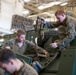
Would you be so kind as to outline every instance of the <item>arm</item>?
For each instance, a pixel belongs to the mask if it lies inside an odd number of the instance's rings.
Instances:
[[[37,50],[37,53],[44,54],[47,56],[47,53],[49,55],[47,51],[42,48],[38,46],[35,46],[35,44],[30,42],[30,41],[25,42],[27,43],[28,47],[29,47],[33,50]]]
[[[58,21],[56,22],[52,22],[54,23],[48,22],[47,23],[48,25],[49,23],[51,27],[49,28],[51,29],[45,29],[42,31],[41,32],[42,35],[49,35],[47,34],[52,35],[57,35],[58,34],[57,30],[58,32],[58,28],[60,23]]]
[[[51,22],[46,21],[43,26],[43,28],[53,28],[53,23]]]

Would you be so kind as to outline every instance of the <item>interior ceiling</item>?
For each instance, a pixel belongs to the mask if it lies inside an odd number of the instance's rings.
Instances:
[[[58,1],[63,2],[61,3],[68,2],[69,4],[74,3],[76,2],[76,0],[30,0],[30,2],[26,3],[24,3],[24,7],[25,9],[29,9],[30,10],[30,14],[26,16],[30,17],[28,18],[36,19],[37,17],[38,16],[46,18],[50,18],[52,15],[52,13],[53,15],[55,11],[60,8],[64,8],[62,7],[61,7],[58,5],[44,9],[45,10],[39,10],[38,7],[39,6],[43,4],[47,4],[51,2]],[[47,12],[47,13],[46,14],[46,12]]]
[[[37,16],[45,18],[49,18],[54,17],[54,13],[57,9],[62,8],[64,9],[66,7],[61,7],[60,5],[56,5],[52,7],[47,8],[43,10],[39,10],[38,7],[39,6],[45,4],[47,4],[54,1],[59,1],[63,3],[66,2],[68,2],[68,4],[76,4],[76,0],[30,0],[30,2],[26,3],[25,2],[23,8],[24,6],[24,8],[29,10],[31,12],[27,15],[23,14],[25,15],[22,16],[30,18],[34,20],[38,19],[37,18]],[[11,0],[2,0],[5,1],[7,4],[8,2],[9,1],[10,1],[9,4],[11,3]],[[14,0],[14,1],[23,2],[25,0]],[[4,32],[3,34],[0,30],[0,35],[4,34]],[[15,2],[13,2],[13,3],[14,3]],[[0,3],[0,4],[1,4],[2,3]],[[1,0],[0,1],[1,2]]]

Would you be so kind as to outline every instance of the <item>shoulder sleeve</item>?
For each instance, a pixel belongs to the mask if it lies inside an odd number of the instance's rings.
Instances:
[[[31,41],[26,40],[25,43],[28,47],[33,48],[35,48],[35,44],[30,42]]]
[[[10,41],[5,42],[5,46],[3,47],[7,47],[8,46],[12,48],[12,47],[15,42],[15,40],[13,38],[12,40],[8,40]]]

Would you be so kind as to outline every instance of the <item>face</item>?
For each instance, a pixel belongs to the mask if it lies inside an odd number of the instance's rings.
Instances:
[[[23,42],[25,39],[25,35],[23,34],[19,36],[18,39],[19,42]]]
[[[15,66],[10,62],[8,63],[4,63],[0,64],[2,68],[11,73],[15,72]]]
[[[65,15],[63,14],[61,15],[56,15],[56,18],[61,22],[63,22],[65,19]]]

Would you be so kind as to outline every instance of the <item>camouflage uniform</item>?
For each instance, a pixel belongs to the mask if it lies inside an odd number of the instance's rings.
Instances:
[[[36,48],[34,43],[29,42],[31,41],[25,40],[22,46],[20,47],[18,46],[18,42],[14,39],[9,40],[11,41],[6,42],[5,47],[8,46],[10,46],[12,50],[15,50],[13,51],[21,54],[27,54],[28,52],[31,53],[29,52],[33,53],[31,52],[35,53],[35,48]],[[44,53],[45,51],[45,50],[37,46],[37,50],[38,48],[37,52],[40,53]]]
[[[38,75],[38,72],[37,74],[36,69],[35,71],[33,67],[32,67],[22,60],[22,61],[24,64],[24,66],[19,70],[19,74],[14,74],[16,73],[11,74],[7,72],[6,71],[4,75]]]
[[[54,23],[53,26],[54,28],[53,29],[49,30],[49,32],[50,36],[52,31],[53,32],[55,27],[56,28],[58,28],[57,34],[59,38],[59,40],[54,41],[57,42],[58,48],[63,49],[68,46],[71,42],[71,41],[75,39],[76,33],[75,29],[76,25],[75,27],[76,23],[75,24],[76,20],[69,16],[67,16],[67,17],[62,23],[58,22]],[[52,33],[52,35],[53,35],[53,34]]]
[[[5,70],[1,68],[0,69],[0,75],[4,75]]]
[[[71,41],[75,39],[76,32],[75,29],[75,24],[76,24],[74,19],[70,18],[72,17],[67,17],[64,21],[64,22],[59,25],[62,25],[58,27],[58,34],[60,35],[58,35],[60,39],[61,40],[56,43],[58,43],[58,47],[61,49],[62,49],[70,45]]]

